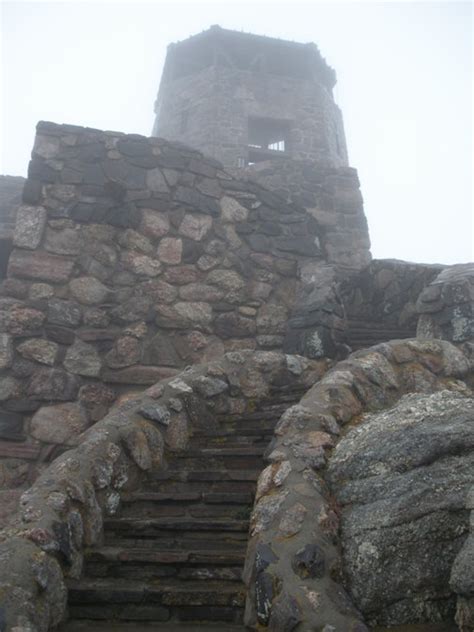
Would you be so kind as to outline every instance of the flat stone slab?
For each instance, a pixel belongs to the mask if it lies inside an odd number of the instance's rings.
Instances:
[[[70,621],[57,628],[57,632],[149,632],[157,629],[156,623],[135,625],[126,623],[109,622],[100,623],[92,621],[82,620],[84,621]],[[200,623],[192,624],[182,624],[178,622],[177,623],[163,624],[160,623],[158,628],[160,632],[245,632],[246,628],[242,625],[232,625],[223,623],[213,624],[204,624]],[[421,630],[419,632],[428,632],[428,630]],[[440,627],[439,632],[442,632]]]

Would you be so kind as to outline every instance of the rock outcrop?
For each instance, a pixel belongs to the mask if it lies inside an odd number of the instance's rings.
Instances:
[[[328,470],[329,481],[341,508],[341,541],[344,569],[351,596],[369,623],[387,626],[421,622],[441,622],[455,619],[456,596],[449,584],[451,568],[466,539],[469,529],[469,510],[465,504],[469,490],[474,484],[474,397],[467,388],[459,391],[442,391],[432,394],[413,394],[404,396],[395,406],[382,412],[367,415],[340,440],[332,455]],[[472,586],[473,570],[464,565],[464,581]]]

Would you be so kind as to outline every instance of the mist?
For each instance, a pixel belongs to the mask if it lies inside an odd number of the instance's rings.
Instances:
[[[372,243],[373,257],[450,264],[474,259],[474,240],[472,190],[473,154],[472,111],[472,5],[468,2],[331,2],[189,3],[176,1],[139,3],[111,2],[3,2],[1,10],[2,55],[1,72],[1,174],[26,175],[37,121],[44,120],[150,135],[154,117],[153,106],[168,45],[217,24],[223,27],[303,42],[314,41],[337,74],[336,100],[343,114],[351,166],[358,169]]]

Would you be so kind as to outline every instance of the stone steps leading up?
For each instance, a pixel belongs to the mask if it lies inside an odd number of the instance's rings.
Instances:
[[[367,321],[349,321],[348,328],[346,332],[348,343],[354,351],[376,345],[386,341],[410,338],[415,337],[416,331],[412,328],[389,326],[387,324]]]
[[[145,623],[178,632],[212,629],[227,632],[241,631],[245,599],[245,587],[241,578],[246,553],[249,523],[257,479],[264,466],[263,456],[279,416],[295,400],[295,394],[283,393],[278,402],[267,409],[240,416],[223,414],[206,426],[192,428],[192,435],[187,450],[167,454],[167,469],[151,474],[141,490],[123,494],[119,514],[104,521],[104,544],[90,549],[85,552],[85,574],[83,579],[69,583],[69,614],[73,621],[64,628],[64,632],[72,632],[86,629],[78,624],[86,621],[88,631],[120,630],[126,622],[134,622],[133,632],[138,632]]]
[[[69,610],[72,617],[109,620],[167,621],[171,618],[181,621],[198,620],[221,620],[231,622],[241,619],[245,598],[245,590],[242,582],[217,581],[213,580],[197,581],[182,581],[174,579],[165,579],[145,581],[129,580],[113,578],[87,578],[69,583]]]

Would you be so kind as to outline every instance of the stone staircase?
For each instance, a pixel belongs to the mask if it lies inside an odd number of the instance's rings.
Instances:
[[[279,392],[261,410],[243,415],[220,415],[212,428],[194,428],[187,450],[168,454],[168,468],[151,476],[142,490],[124,496],[119,514],[105,521],[104,545],[87,551],[83,578],[69,582],[69,621],[60,629],[65,631],[130,629],[139,630],[142,625],[156,624],[162,630],[245,630],[242,624],[245,598],[245,587],[241,578],[247,544],[249,521],[258,476],[264,466],[263,456],[278,418],[287,407],[299,399],[301,392]]]
[[[388,327],[386,323],[375,322],[354,320],[349,320],[346,332],[348,343],[353,351],[373,346],[382,342],[399,339],[412,338],[416,336],[416,328]]]

